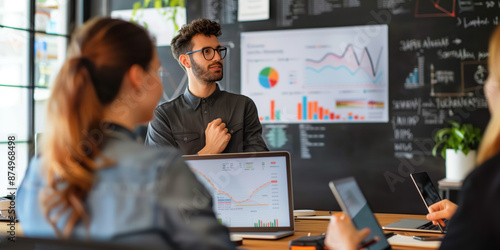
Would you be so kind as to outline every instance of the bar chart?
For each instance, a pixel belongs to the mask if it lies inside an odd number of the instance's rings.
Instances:
[[[278,221],[278,219],[270,220],[272,221],[268,221],[260,220],[260,219],[256,222],[254,222],[254,227],[277,227],[279,226]]]
[[[420,88],[424,86],[424,66],[425,68],[424,61],[424,57],[420,55],[417,59],[417,64],[413,70],[409,73],[405,80],[404,87],[407,89],[411,89]]]
[[[285,110],[291,112],[284,112],[285,108],[277,108],[277,100],[270,100],[268,105],[269,115],[260,116],[259,118],[261,122],[270,123],[289,122],[293,121],[302,122],[327,122],[364,121],[366,118],[366,110],[381,110],[385,108],[385,102],[381,101],[367,100],[344,100],[330,101],[330,103],[310,98],[307,96],[302,96],[300,102],[296,102],[295,110],[287,109]],[[325,103],[323,106],[321,102]]]

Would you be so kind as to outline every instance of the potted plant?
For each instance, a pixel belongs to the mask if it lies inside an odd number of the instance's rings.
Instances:
[[[449,121],[450,127],[439,129],[434,136],[434,140],[436,143],[432,151],[433,156],[437,156],[438,152],[446,161],[446,179],[456,181],[462,181],[474,167],[476,155],[476,151],[479,145],[481,138],[481,129],[473,126],[472,124],[460,124],[455,121]]]

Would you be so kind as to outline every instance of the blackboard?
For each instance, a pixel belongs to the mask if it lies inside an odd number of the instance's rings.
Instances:
[[[219,39],[221,43],[230,48],[228,56],[225,60],[224,78],[219,85],[230,92],[240,93],[240,33],[251,31],[279,30],[387,24],[389,32],[389,121],[385,123],[268,124],[263,126],[263,135],[271,150],[288,150],[292,156],[294,203],[296,209],[340,210],[327,185],[333,179],[354,175],[375,212],[407,213],[424,214],[426,210],[411,182],[409,174],[414,171],[427,171],[434,182],[445,177],[444,159],[431,156],[431,150],[434,145],[432,138],[436,130],[445,126],[448,120],[470,123],[484,129],[489,119],[488,107],[482,88],[487,75],[488,41],[492,31],[499,23],[500,1],[428,0],[270,0],[270,19],[262,21],[237,22],[237,0],[210,0],[206,1],[187,1],[187,22],[197,18],[208,18],[221,22],[223,34]],[[160,47],[158,51],[163,65],[171,76],[171,82],[165,83],[165,98],[170,98],[180,93],[187,83],[182,70],[171,56],[170,47]],[[113,9],[125,7],[116,5],[113,0]]]

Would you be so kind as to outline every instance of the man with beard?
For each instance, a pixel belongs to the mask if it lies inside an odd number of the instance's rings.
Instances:
[[[220,24],[206,19],[197,19],[181,28],[178,35],[174,37],[171,43],[171,48],[174,56],[188,75],[188,86],[183,94],[174,99],[159,105],[155,110],[154,119],[150,122],[146,139],[146,144],[158,146],[172,146],[180,149],[183,154],[208,154],[246,152],[269,151],[262,137],[262,127],[259,121],[256,107],[253,101],[245,96],[220,90],[216,81],[220,81],[223,77],[223,61],[228,49],[219,45],[218,38],[221,34]]]

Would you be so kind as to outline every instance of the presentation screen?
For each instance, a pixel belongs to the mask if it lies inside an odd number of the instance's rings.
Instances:
[[[249,32],[241,32],[241,93],[253,99],[257,106],[260,120],[264,123],[375,123],[388,122],[388,25],[366,25],[362,26]]]

